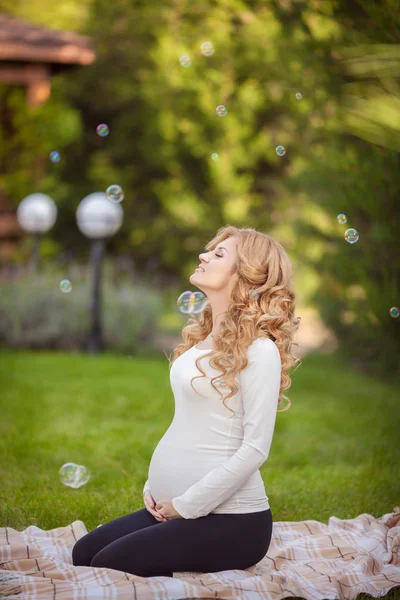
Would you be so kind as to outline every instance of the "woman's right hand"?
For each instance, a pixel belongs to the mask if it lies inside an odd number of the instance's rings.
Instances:
[[[144,501],[145,506],[149,513],[153,515],[156,519],[156,520],[160,522],[167,521],[167,518],[165,517],[161,514],[155,509],[155,501],[150,492],[146,491],[143,495]]]

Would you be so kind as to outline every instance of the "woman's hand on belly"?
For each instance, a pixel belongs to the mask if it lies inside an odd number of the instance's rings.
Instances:
[[[156,510],[162,515],[168,519],[172,519],[183,518],[175,509],[172,503],[172,501],[168,500],[159,500],[156,505]]]

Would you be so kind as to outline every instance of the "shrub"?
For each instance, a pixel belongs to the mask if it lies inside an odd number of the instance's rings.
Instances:
[[[90,326],[90,312],[92,288],[91,276],[88,268],[80,268],[75,265],[68,268],[68,274],[59,268],[48,267],[38,276],[28,274],[1,281],[0,308],[0,343],[9,347],[22,348],[84,350]],[[125,279],[116,283],[105,268],[102,281],[102,309],[101,307],[104,346],[109,350],[138,354],[152,350],[162,306],[162,302],[159,293],[139,283],[133,284]],[[64,294],[60,288],[60,282],[64,279],[71,279],[72,291]]]

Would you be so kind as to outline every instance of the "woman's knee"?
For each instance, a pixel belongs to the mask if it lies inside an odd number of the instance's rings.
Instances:
[[[120,566],[122,558],[121,556],[115,548],[115,544],[111,549],[112,544],[108,547],[106,547],[96,553],[92,558],[90,564],[91,567],[103,568],[107,568],[112,569],[121,570]]]
[[[91,561],[93,557],[93,552],[91,552],[85,536],[81,537],[75,544],[72,549],[72,562],[74,566],[90,566]]]
[[[107,561],[101,551],[100,551],[93,557],[92,558],[89,566],[94,567],[103,568],[101,567],[108,568],[112,568]]]

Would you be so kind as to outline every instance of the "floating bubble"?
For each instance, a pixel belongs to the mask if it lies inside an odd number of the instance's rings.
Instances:
[[[67,279],[65,279],[60,282],[60,287],[61,291],[65,293],[69,293],[72,289],[72,285],[70,281]]]
[[[346,241],[352,244],[358,241],[359,237],[357,230],[351,228],[347,230],[346,229],[345,236]]]
[[[211,56],[214,52],[214,48],[212,43],[210,42],[203,42],[200,47],[201,53],[205,56]]]
[[[252,300],[258,300],[259,296],[259,293],[255,290],[250,290],[249,295],[249,299]]]
[[[97,134],[101,137],[104,137],[108,135],[109,133],[109,128],[107,124],[99,124],[96,129]]]
[[[106,191],[106,195],[109,200],[114,203],[118,203],[122,201],[124,198],[124,194],[122,188],[118,185],[117,184],[113,184],[108,187]]]
[[[186,291],[181,294],[177,300],[177,305],[180,311],[185,314],[192,313],[196,314],[202,311],[207,303],[209,299],[201,292],[196,292]]]
[[[337,216],[337,220],[340,224],[344,224],[347,223],[347,218],[345,214],[341,213]]]
[[[190,67],[191,65],[191,60],[189,56],[185,55],[184,55],[180,57],[179,61],[181,65],[181,66],[186,67]]]
[[[394,318],[398,318],[399,316],[399,312],[400,312],[398,307],[392,307],[389,312],[390,312],[390,316]]]
[[[60,153],[57,151],[51,151],[49,157],[50,155],[50,158],[51,162],[55,163],[59,162],[61,157],[60,158]]]
[[[219,156],[218,153],[212,153],[211,156],[211,158],[214,162],[219,160]]]
[[[296,93],[296,98],[299,100],[301,100],[303,97],[301,93],[299,92]]]
[[[276,148],[276,152],[279,156],[283,156],[286,152],[286,151],[284,147],[285,146],[279,145]]]
[[[76,489],[86,484],[89,480],[91,475],[89,470],[85,466],[72,463],[66,463],[59,469],[59,477],[61,482],[65,485]]]
[[[227,115],[227,108],[223,105],[218,105],[216,109],[216,113],[219,117],[223,117]]]

